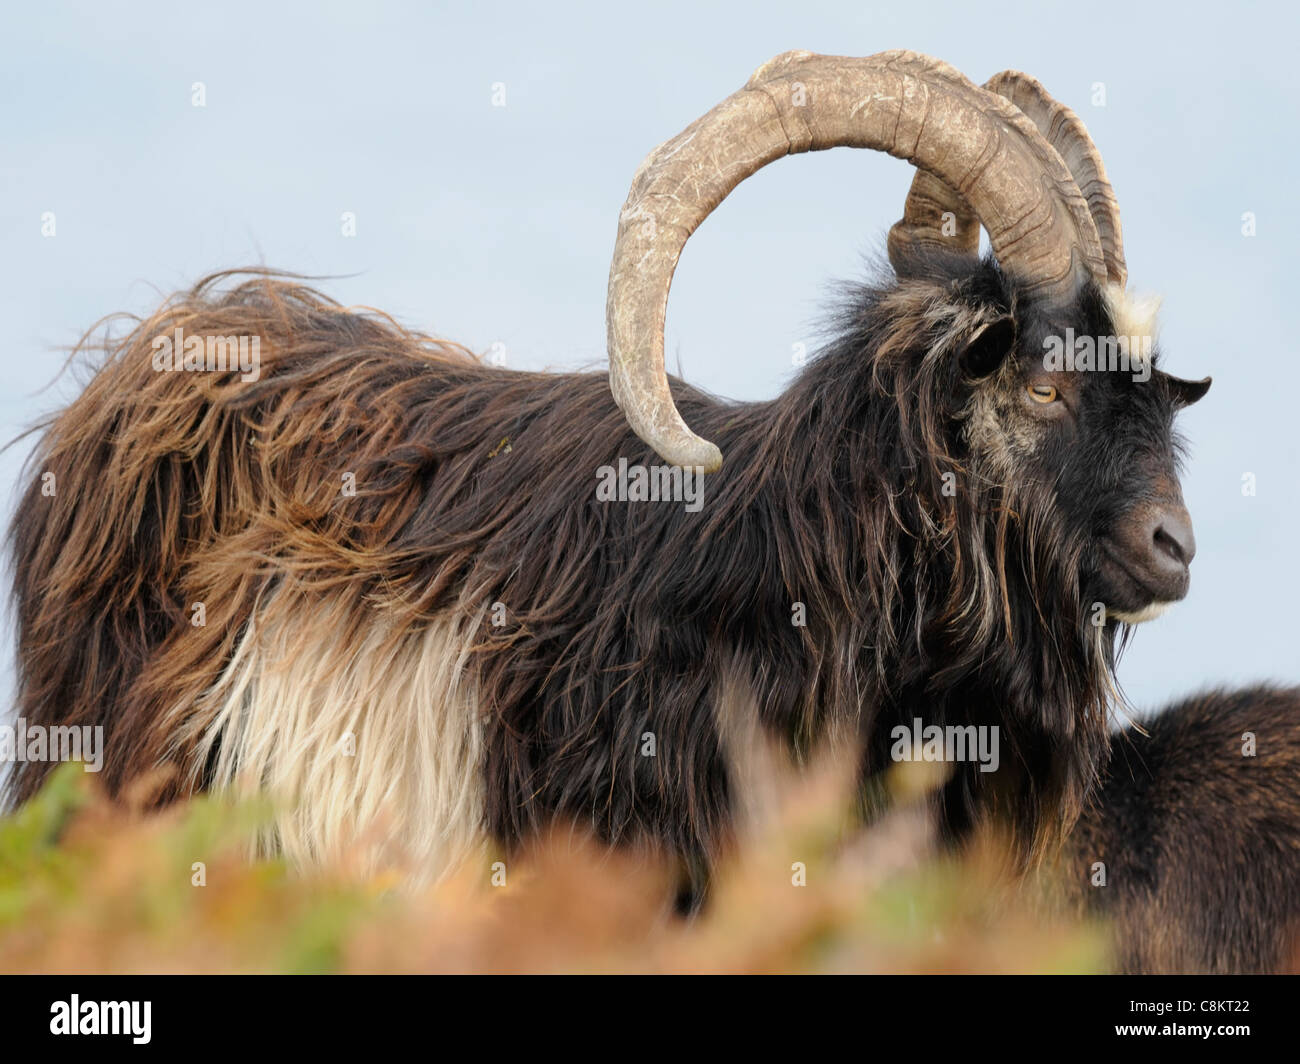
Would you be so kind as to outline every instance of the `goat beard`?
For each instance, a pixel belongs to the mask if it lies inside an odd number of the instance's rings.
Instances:
[[[1114,677],[1116,630],[1102,623],[1083,595],[1087,540],[1065,528],[1049,489],[1031,482],[1013,487],[998,483],[949,500],[945,520],[929,523],[934,541],[914,551],[915,580],[908,603],[881,603],[885,616],[911,615],[911,637],[875,646],[877,676],[895,678],[883,700],[886,719],[876,724],[876,754],[893,726],[918,715],[928,722],[1000,728],[1001,768],[987,775],[974,763],[959,763],[937,797],[942,834],[960,840],[981,822],[1007,829],[1022,861],[1031,862],[1054,849],[1076,821],[1094,787],[1108,746],[1108,719],[1123,698]],[[902,593],[908,582],[901,572],[879,586]]]

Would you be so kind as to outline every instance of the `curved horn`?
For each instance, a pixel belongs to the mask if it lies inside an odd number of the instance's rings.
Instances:
[[[1127,278],[1118,201],[1107,177],[1100,153],[1082,121],[1072,110],[1053,98],[1039,81],[1019,71],[1009,70],[996,75],[986,83],[986,87],[1011,101],[1032,121],[1065,162],[1088,205],[1099,235],[1109,280],[1123,287]]]
[[[865,58],[828,57],[804,52],[785,53],[762,66],[744,87],[650,154],[638,171],[621,214],[608,288],[607,327],[612,391],[635,433],[667,462],[714,471],[722,464],[718,447],[694,434],[684,423],[671,396],[664,365],[663,335],[668,295],[676,263],[688,237],[739,182],[780,156],[840,146],[872,148],[910,161],[959,191],[987,230],[1001,266],[1046,299],[1069,299],[1082,279],[1082,271],[1104,278],[1105,268],[1095,227],[1067,169],[1030,120],[1005,99],[975,86],[947,64],[912,52],[896,51]]]
[[[1105,171],[1100,154],[1079,116],[1051,96],[1039,81],[1021,72],[1009,70],[993,76],[984,87],[1008,99],[1030,119],[1066,164],[1081,195],[1085,198],[1101,244],[1108,280],[1123,287],[1127,278],[1118,203]],[[921,247],[935,247],[972,256],[978,253],[978,221],[963,200],[952,188],[920,170],[914,177],[901,220],[889,231],[889,257],[899,274],[905,274],[908,251]]]
[[[906,276],[908,259],[923,248],[939,249],[973,258],[978,256],[980,221],[949,185],[932,174],[918,169],[913,178],[905,204],[903,217],[891,227],[887,239],[888,257],[898,276]]]

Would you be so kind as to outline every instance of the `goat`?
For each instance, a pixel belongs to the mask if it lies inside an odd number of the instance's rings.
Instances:
[[[1295,971],[1300,962],[1300,846],[1300,690],[1254,687],[1235,691],[1209,691],[1167,707],[1142,727],[1131,726],[1113,740],[1101,783],[1067,841],[1062,864],[1075,910],[1107,917],[1114,926],[1117,967],[1129,973],[1223,973]]]
[[[1062,835],[1081,811],[1105,752],[1116,638],[1186,593],[1194,540],[1178,484],[1174,414],[1209,388],[1156,369],[1157,353],[1134,350],[1130,374],[1046,364],[1043,352],[1061,337],[1152,336],[1151,308],[1127,295],[1117,205],[1084,127],[1033,79],[1008,72],[981,89],[945,64],[907,51],[857,59],[787,53],[762,66],[745,87],[651,154],[638,172],[620,220],[608,296],[610,375],[540,374],[498,369],[375,313],[346,310],[285,276],[213,277],[168,303],[110,348],[84,393],[47,423],[11,533],[19,636],[19,711],[29,724],[102,725],[106,736],[105,780],[114,791],[163,766],[173,771],[160,800],[207,789],[269,791],[287,802],[268,843],[303,861],[367,847],[368,863],[406,854],[419,874],[436,875],[486,843],[507,853],[552,818],[576,819],[610,842],[648,841],[680,859],[688,890],[697,894],[729,837],[748,758],[770,741],[797,760],[827,734],[860,745],[863,780],[891,762],[890,730],[913,721],[1000,729],[999,771],[962,763],[937,799],[945,837],[959,840],[982,817],[1005,819],[1026,856]],[[889,236],[894,273],[855,289],[831,323],[835,336],[781,396],[763,403],[724,403],[664,374],[663,323],[672,270],[688,235],[740,180],[782,155],[840,145],[882,149],[919,167],[906,212]],[[647,501],[645,472],[659,459],[708,491],[702,506]],[[256,337],[260,369],[208,368],[201,339]],[[11,798],[30,796],[45,771],[37,762],[12,773]],[[610,469],[635,471],[625,501],[609,498]],[[989,230],[992,255],[977,256],[979,225]]]

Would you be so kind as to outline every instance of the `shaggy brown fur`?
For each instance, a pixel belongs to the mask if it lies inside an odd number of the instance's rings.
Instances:
[[[1300,690],[1260,687],[1231,692],[1212,691],[1171,706],[1146,724],[1146,735],[1131,727],[1114,741],[1103,783],[1069,840],[1067,874],[1083,906],[1114,921],[1119,967],[1133,973],[1226,973],[1296,971],[1300,964]],[[1095,864],[1104,864],[1105,883],[1101,886]]]
[[[214,277],[174,300],[116,344],[82,396],[46,425],[32,471],[55,475],[53,498],[34,477],[12,529],[20,642],[20,712],[30,724],[100,724],[107,730],[105,779],[114,790],[158,764],[177,767],[170,795],[230,782],[252,746],[261,751],[253,785],[287,777],[268,758],[320,759],[322,738],[249,731],[260,675],[322,656],[309,698],[331,699],[340,732],[383,710],[386,684],[412,691],[421,630],[432,630],[460,698],[478,705],[453,737],[482,756],[483,807],[446,797],[508,847],[558,815],[591,823],[605,839],[656,839],[698,870],[726,843],[734,795],[714,712],[728,682],[752,690],[763,727],[798,757],[833,719],[850,723],[864,745],[863,776],[889,763],[889,726],[913,721],[1000,726],[1002,770],[988,775],[962,764],[941,797],[943,827],[954,838],[988,812],[1010,820],[1027,854],[1077,816],[1103,752],[1114,625],[1092,626],[1098,540],[1173,467],[1172,416],[1181,399],[1158,373],[1148,388],[1109,373],[1078,382],[1080,415],[1071,436],[1020,423],[1012,403],[1047,331],[1114,332],[1101,292],[1089,288],[1071,308],[1036,308],[994,264],[943,261],[930,278],[854,291],[832,342],[782,397],[767,403],[727,404],[675,383],[683,416],[728,455],[698,514],[677,505],[597,502],[594,473],[604,464],[657,461],[626,427],[602,374],[532,374],[497,369],[373,313],[350,312],[289,279]],[[189,336],[256,334],[261,340],[261,377],[153,370],[151,342],[182,327]],[[366,783],[376,801],[393,786],[391,763],[371,757],[343,790],[313,796],[318,808],[346,807]],[[46,767],[30,763],[13,773],[12,797],[31,795]],[[392,749],[408,741],[393,723],[374,741]],[[418,793],[408,811],[408,831],[421,821]],[[804,603],[807,626],[791,624],[794,603]],[[204,603],[207,624],[194,627],[194,603]],[[314,703],[293,709],[310,727]],[[485,619],[500,602],[506,624]]]

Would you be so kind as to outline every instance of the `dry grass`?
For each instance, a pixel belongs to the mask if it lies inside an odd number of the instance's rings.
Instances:
[[[896,795],[890,811],[870,830],[844,833],[845,774],[830,766],[791,789],[764,826],[747,832],[733,859],[721,869],[706,913],[690,922],[675,919],[666,904],[670,871],[647,854],[608,852],[571,831],[559,831],[507,866],[505,885],[492,885],[492,854],[438,886],[412,893],[385,881],[359,882],[342,868],[299,875],[276,861],[249,862],[243,855],[267,810],[202,798],[160,813],[142,814],[101,800],[90,777],[71,764],[55,774],[37,798],[0,822],[0,972],[889,972],[1090,972],[1106,967],[1100,930],[1050,919],[1037,912],[1007,874],[999,847],[987,845],[960,859],[935,857],[920,806]],[[194,862],[204,863],[206,886],[194,885]],[[806,868],[806,886],[794,885],[796,861]]]

